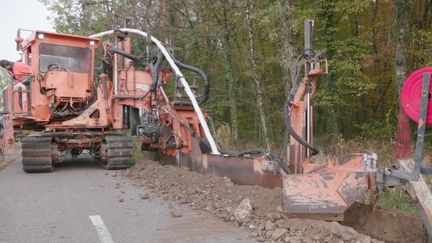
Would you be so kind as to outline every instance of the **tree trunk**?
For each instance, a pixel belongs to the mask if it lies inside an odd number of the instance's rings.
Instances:
[[[396,35],[395,52],[395,84],[397,99],[399,98],[400,90],[406,77],[407,61],[406,59],[407,37],[409,26],[409,14],[410,6],[409,8],[410,2],[403,0],[395,0],[396,14],[396,23],[395,30],[397,31]]]
[[[300,75],[302,64],[298,59],[298,54],[294,45],[294,35],[292,31],[292,26],[290,20],[292,18],[291,14],[292,6],[292,0],[281,0],[281,1],[285,8],[285,15],[283,19],[282,27],[281,40],[282,47],[281,56],[280,55],[281,60],[283,75],[287,97],[286,101],[284,105],[284,110],[286,110],[289,104],[290,99],[293,97],[298,87],[300,80]],[[287,119],[287,115],[285,111],[285,119]]]
[[[301,65],[297,59],[298,54],[294,45],[294,35],[292,31],[292,24],[290,20],[292,19],[291,11],[292,9],[292,0],[281,0],[281,3],[284,7],[284,16],[282,24],[281,37],[280,42],[281,40],[282,50],[280,54],[280,61],[282,66],[283,76],[285,87],[286,98],[283,109],[283,113],[285,125],[286,126],[284,139],[283,144],[286,144],[286,149],[287,161],[290,161],[290,143],[289,141],[290,135],[288,131],[288,126],[290,121],[288,109],[291,101],[294,97],[295,93],[298,88],[300,80]]]
[[[286,91],[289,95],[290,90],[294,90],[298,86],[300,75],[300,67],[297,62],[297,58],[298,54],[296,52],[293,42],[294,40],[292,30],[291,32],[292,27],[290,22],[292,5],[292,0],[282,0],[282,4],[284,5],[285,9],[285,15],[283,21],[282,38],[282,42],[283,50],[281,54],[281,61],[283,68],[284,76],[284,80],[286,84]]]
[[[396,20],[396,24],[395,28],[396,32],[395,51],[395,89],[396,99],[395,104],[399,104],[400,91],[406,77],[407,65],[406,51],[407,47],[407,36],[409,29],[410,4],[409,1],[401,0],[395,0]],[[395,159],[404,159],[410,157],[411,153],[411,134],[407,116],[400,108],[397,116],[398,122],[395,147],[394,148],[394,153]]]
[[[238,117],[236,100],[235,87],[235,83],[233,73],[232,53],[231,38],[231,32],[230,27],[228,21],[227,5],[223,0],[222,4],[223,16],[223,50],[225,65],[225,75],[228,85],[228,94],[230,110],[231,132],[233,142],[236,143],[238,142]]]
[[[248,35],[249,48],[250,56],[250,60],[252,67],[252,76],[254,81],[256,94],[257,96],[257,101],[256,99],[259,114],[261,129],[262,127],[262,136],[264,140],[267,151],[270,151],[270,142],[268,136],[265,112],[263,104],[263,99],[261,81],[260,81],[256,59],[257,59],[254,44],[254,36],[252,19],[253,9],[253,3],[249,0],[247,0],[246,15]]]

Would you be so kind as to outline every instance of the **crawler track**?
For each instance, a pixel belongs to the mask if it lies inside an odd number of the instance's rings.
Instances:
[[[49,172],[53,171],[53,162],[51,156],[51,147],[52,137],[38,137],[37,134],[31,134],[22,139],[22,153],[21,151],[22,158],[22,162],[23,170],[28,173],[38,173]]]
[[[104,138],[104,142],[101,147],[102,160],[102,164],[106,170],[110,170],[125,169],[130,167],[134,164],[133,159],[133,143],[130,137],[123,135],[109,135]]]

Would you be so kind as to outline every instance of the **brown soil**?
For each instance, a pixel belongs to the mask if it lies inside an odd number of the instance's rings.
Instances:
[[[163,166],[153,161],[142,161],[123,173],[133,180],[137,186],[142,186],[154,194],[160,196],[165,200],[174,201],[181,204],[189,204],[194,209],[207,211],[236,226],[249,230],[251,236],[259,241],[296,242],[380,242],[374,238],[390,242],[418,242],[422,236],[422,227],[420,221],[416,219],[391,210],[376,210],[374,214],[369,213],[366,207],[356,206],[347,213],[345,226],[335,222],[330,222],[289,218],[281,212],[281,189],[268,189],[255,186],[246,186],[234,185],[228,178],[211,175],[205,175],[172,166]],[[249,216],[244,219],[239,220],[234,217],[234,211],[244,198],[248,198],[253,209]]]
[[[421,220],[414,216],[405,214],[398,210],[392,209],[386,209],[377,207],[374,211],[370,206],[359,204],[354,204],[345,214],[345,225],[352,227],[359,232],[366,234],[378,239],[384,240],[387,242],[422,242],[423,238],[425,234]]]

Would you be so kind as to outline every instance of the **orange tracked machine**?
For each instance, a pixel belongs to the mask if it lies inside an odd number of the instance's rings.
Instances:
[[[28,39],[22,39],[19,33],[16,39],[18,50],[22,52],[22,62],[31,67],[26,80],[21,83],[12,80],[2,91],[2,144],[5,149],[10,149],[14,141],[14,136],[22,136],[22,164],[25,172],[50,172],[63,156],[69,154],[75,157],[85,151],[99,161],[107,169],[123,169],[132,166],[133,142],[128,134],[143,130],[140,126],[142,117],[144,123],[151,126],[154,105],[165,102],[166,97],[162,89],[158,89],[158,85],[164,84],[171,73],[168,69],[152,68],[147,64],[138,70],[133,67],[131,59],[140,62],[130,54],[131,38],[120,34],[115,44],[104,42],[102,46],[103,54],[101,67],[95,72],[96,59],[95,54],[97,47],[101,44],[98,38],[39,31],[33,31]],[[160,62],[161,56],[157,54],[146,57],[155,66]],[[180,122],[185,122],[182,117],[186,112],[176,115]],[[158,80],[159,84],[152,80]]]
[[[165,161],[203,173],[210,173],[228,177],[237,184],[258,185],[271,188],[282,187],[283,195],[283,210],[288,214],[331,220],[342,220],[345,211],[357,200],[367,195],[374,195],[385,187],[411,183],[424,216],[423,220],[429,233],[432,233],[432,196],[420,174],[422,167],[423,140],[419,139],[415,161],[401,162],[407,164],[413,163],[415,169],[411,171],[390,167],[378,168],[376,154],[355,154],[351,160],[343,164],[331,160],[319,161],[313,157],[317,150],[313,145],[313,117],[312,102],[319,77],[327,74],[327,60],[316,55],[312,48],[312,20],[305,21],[304,79],[292,91],[285,110],[285,118],[289,139],[286,161],[266,151],[254,151],[238,154],[223,153],[217,145],[207,124],[207,116],[199,106],[209,98],[209,82],[204,72],[199,69],[176,60],[171,50],[153,36],[139,30],[126,28],[107,31],[88,37],[40,31],[33,31],[28,39],[21,39],[19,31],[16,40],[18,50],[22,52],[22,61],[31,67],[27,79],[21,83],[12,81],[2,90],[0,126],[1,144],[5,150],[10,149],[17,135],[22,137],[22,165],[25,172],[51,172],[64,155],[78,156],[84,151],[92,156],[107,169],[124,169],[133,165],[133,144],[131,135],[139,138],[142,150],[157,151]],[[148,46],[137,55],[132,49],[131,33],[143,37]],[[418,93],[422,95],[422,117],[426,116],[427,99],[430,95],[428,86]],[[100,38],[107,35],[115,35],[114,42],[101,42]],[[183,72],[192,75],[193,85],[189,85]],[[424,122],[419,122],[420,139],[424,133]],[[429,85],[430,73],[426,73],[423,83]]]

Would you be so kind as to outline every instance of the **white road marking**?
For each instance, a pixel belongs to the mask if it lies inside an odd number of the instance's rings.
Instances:
[[[114,242],[109,232],[102,219],[99,215],[92,215],[94,216],[89,216],[89,218],[94,226],[98,234],[99,238],[102,243],[114,243]]]

